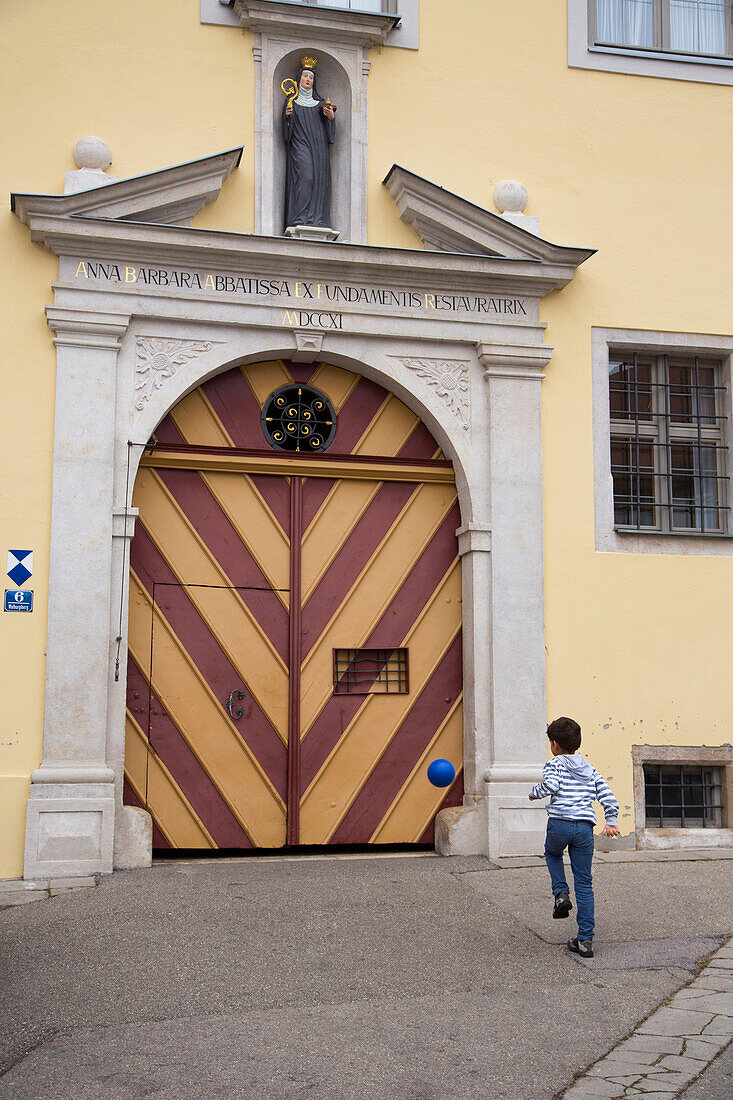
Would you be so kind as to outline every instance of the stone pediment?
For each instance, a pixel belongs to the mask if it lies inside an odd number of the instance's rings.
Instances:
[[[129,178],[70,195],[16,194],[11,195],[11,210],[27,225],[32,215],[70,216],[185,226],[204,205],[217,199],[224,182],[240,162],[244,148],[239,147],[227,151],[142,175]]]
[[[477,205],[402,167],[394,164],[382,182],[395,201],[401,218],[413,227],[427,249],[438,251],[534,261],[575,268],[595,253],[593,249],[570,248],[553,244],[498,215]]]
[[[235,149],[70,195],[11,194],[11,209],[31,230],[32,237],[62,257],[70,256],[109,264],[117,262],[217,271],[221,275],[282,279],[303,274],[315,281],[395,289],[410,287],[418,294],[467,295],[521,295],[536,299],[571,282],[577,266],[593,254],[593,250],[559,247],[395,165],[384,182],[397,202],[402,217],[413,223],[427,247],[423,249],[299,240],[283,237],[189,227],[188,220],[206,203],[216,199],[224,181],[239,163],[243,149]]]

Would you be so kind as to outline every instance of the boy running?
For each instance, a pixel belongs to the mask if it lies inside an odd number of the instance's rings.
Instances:
[[[620,833],[617,824],[619,804],[605,780],[578,751],[581,743],[581,729],[577,722],[567,717],[561,717],[549,724],[547,731],[553,758],[544,765],[541,782],[532,787],[529,799],[535,800],[550,796],[545,851],[545,856],[551,879],[554,902],[553,918],[566,918],[572,908],[563,866],[563,851],[567,846],[573,876],[577,911],[578,937],[568,940],[568,948],[585,958],[593,958],[594,912],[594,897],[592,883],[592,863],[594,847],[593,829],[596,819],[592,804],[596,799],[601,803],[605,814],[604,836],[614,837]]]

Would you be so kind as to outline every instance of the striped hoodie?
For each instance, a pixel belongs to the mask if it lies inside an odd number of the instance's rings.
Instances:
[[[533,798],[551,797],[547,810],[549,816],[569,820],[582,820],[596,824],[596,818],[592,803],[597,799],[604,809],[606,825],[617,826],[619,804],[605,780],[580,753],[557,755],[544,765],[541,782],[533,786],[531,794]]]

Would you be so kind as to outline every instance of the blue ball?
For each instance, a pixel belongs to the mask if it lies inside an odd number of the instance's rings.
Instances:
[[[445,759],[437,759],[430,763],[427,770],[427,776],[430,783],[436,787],[440,788],[449,787],[454,780],[456,773],[455,768],[451,762]]]

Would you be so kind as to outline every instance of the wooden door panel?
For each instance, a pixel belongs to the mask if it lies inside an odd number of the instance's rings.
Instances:
[[[157,826],[169,845],[184,848],[215,848],[216,844],[193,805],[169,769],[158,754],[149,752],[147,738],[142,730],[128,715],[126,731],[126,746],[129,754],[139,756],[144,762],[143,783],[139,786],[129,777],[137,795],[155,808],[155,818]]]
[[[403,842],[407,836],[411,842],[419,842],[432,823],[445,798],[445,791],[432,786],[427,779],[427,767],[431,761],[438,758],[459,761],[462,757],[463,722],[462,715],[462,696],[459,696],[417,760],[412,765],[412,769],[386,811],[373,835],[373,842],[383,844]]]
[[[246,515],[235,525],[200,472],[142,469],[137,480],[134,501],[141,511],[131,553],[130,669],[128,675],[130,785],[138,799],[151,810],[159,834],[173,847],[242,848],[283,846],[286,838],[287,765],[289,674],[287,584],[275,592],[250,545]],[[265,510],[261,493],[244,492],[256,534],[268,525],[278,533],[275,549],[289,538],[276,518],[262,518]],[[140,789],[138,745],[142,730],[148,753],[144,791]],[[239,721],[229,714],[226,705],[232,690],[244,690]],[[242,485],[243,475],[236,473],[225,476]],[[237,498],[238,491],[224,489],[221,495]]]
[[[156,788],[149,787],[149,776],[157,764],[163,762],[172,782],[176,784],[192,812],[202,822],[206,822],[206,829],[213,842],[202,846],[229,848],[250,848],[252,842],[226,800],[165,709],[161,701],[130,657],[128,668],[128,697],[132,693],[146,698],[146,707],[138,722],[128,710],[126,753],[126,774],[143,806],[148,802],[153,809],[156,822],[165,836],[177,839],[177,847],[188,847],[183,837],[167,819],[156,797]],[[154,730],[154,750],[149,753],[150,744],[148,736],[151,726]]]
[[[299,844],[428,843],[437,809],[461,800],[461,574],[455,532],[460,523],[455,488],[435,441],[413,412],[375,383],[334,366],[273,362],[237,367],[209,380],[182,400],[155,432],[161,459],[147,455],[138,474],[133,502],[141,510],[131,551],[127,741],[125,801],[151,810],[156,847],[244,849]],[[331,400],[338,418],[334,440],[324,461],[299,474],[299,456],[273,453],[271,474],[261,432],[262,406],[274,389],[293,382],[317,387]],[[334,649],[408,649],[409,692],[398,694],[334,694]],[[459,774],[450,791],[435,790],[426,780],[427,763],[438,755],[453,759]],[[241,719],[225,707],[232,689],[244,691]],[[356,464],[380,459],[379,476]],[[216,455],[216,461],[198,463],[194,453]],[[237,457],[228,463],[222,456],[231,448]]]
[[[409,647],[412,641],[412,633],[424,618],[436,592],[446,574],[455,563],[455,533],[458,509],[454,508],[447,516],[431,541],[430,547],[422,553],[409,574],[372,630],[364,645],[371,648],[386,648],[395,644],[395,638],[403,638]],[[308,788],[346,729],[364,705],[364,696],[332,695],[310,728],[302,746],[301,761],[301,774],[304,791]]]
[[[445,634],[446,620],[455,614],[455,600],[460,591],[460,567],[454,566],[424,608],[418,611],[416,624],[401,638],[392,634],[386,646],[403,645],[408,649],[410,669],[410,692],[403,695],[332,696],[304,742],[303,782],[307,782],[318,759],[331,750],[306,789],[301,810],[301,836],[304,843],[367,843],[378,830],[383,815],[399,792],[416,761],[439,728],[445,711],[459,703],[462,685],[460,624],[453,624],[453,636]],[[420,836],[424,830],[415,823],[414,831]],[[449,757],[459,766],[462,757]]]
[[[420,842],[447,794],[430,786],[424,774],[431,746],[447,747],[460,772],[462,720],[461,615],[461,571],[455,531],[460,524],[455,485],[408,482],[366,482],[343,479],[332,484],[309,519],[302,542],[301,706],[300,841],[305,844],[342,844]],[[409,657],[409,694],[334,695],[333,658],[334,649],[389,648],[407,648]],[[379,404],[353,448],[354,453],[402,455],[411,446],[410,460],[431,457],[438,448],[415,416],[392,396]]]
[[[445,517],[455,504],[455,493],[446,491],[448,487],[430,485],[412,486],[412,493],[404,485],[383,484],[379,491],[386,494],[382,514],[373,518],[372,524],[356,524],[355,536],[336,558],[303,610],[302,721],[301,737],[305,737],[331,694],[333,649],[364,647],[374,628],[397,595]],[[383,531],[384,514],[396,498],[397,508],[406,495],[407,500],[387,529]],[[401,645],[401,638],[390,636],[385,646]]]

